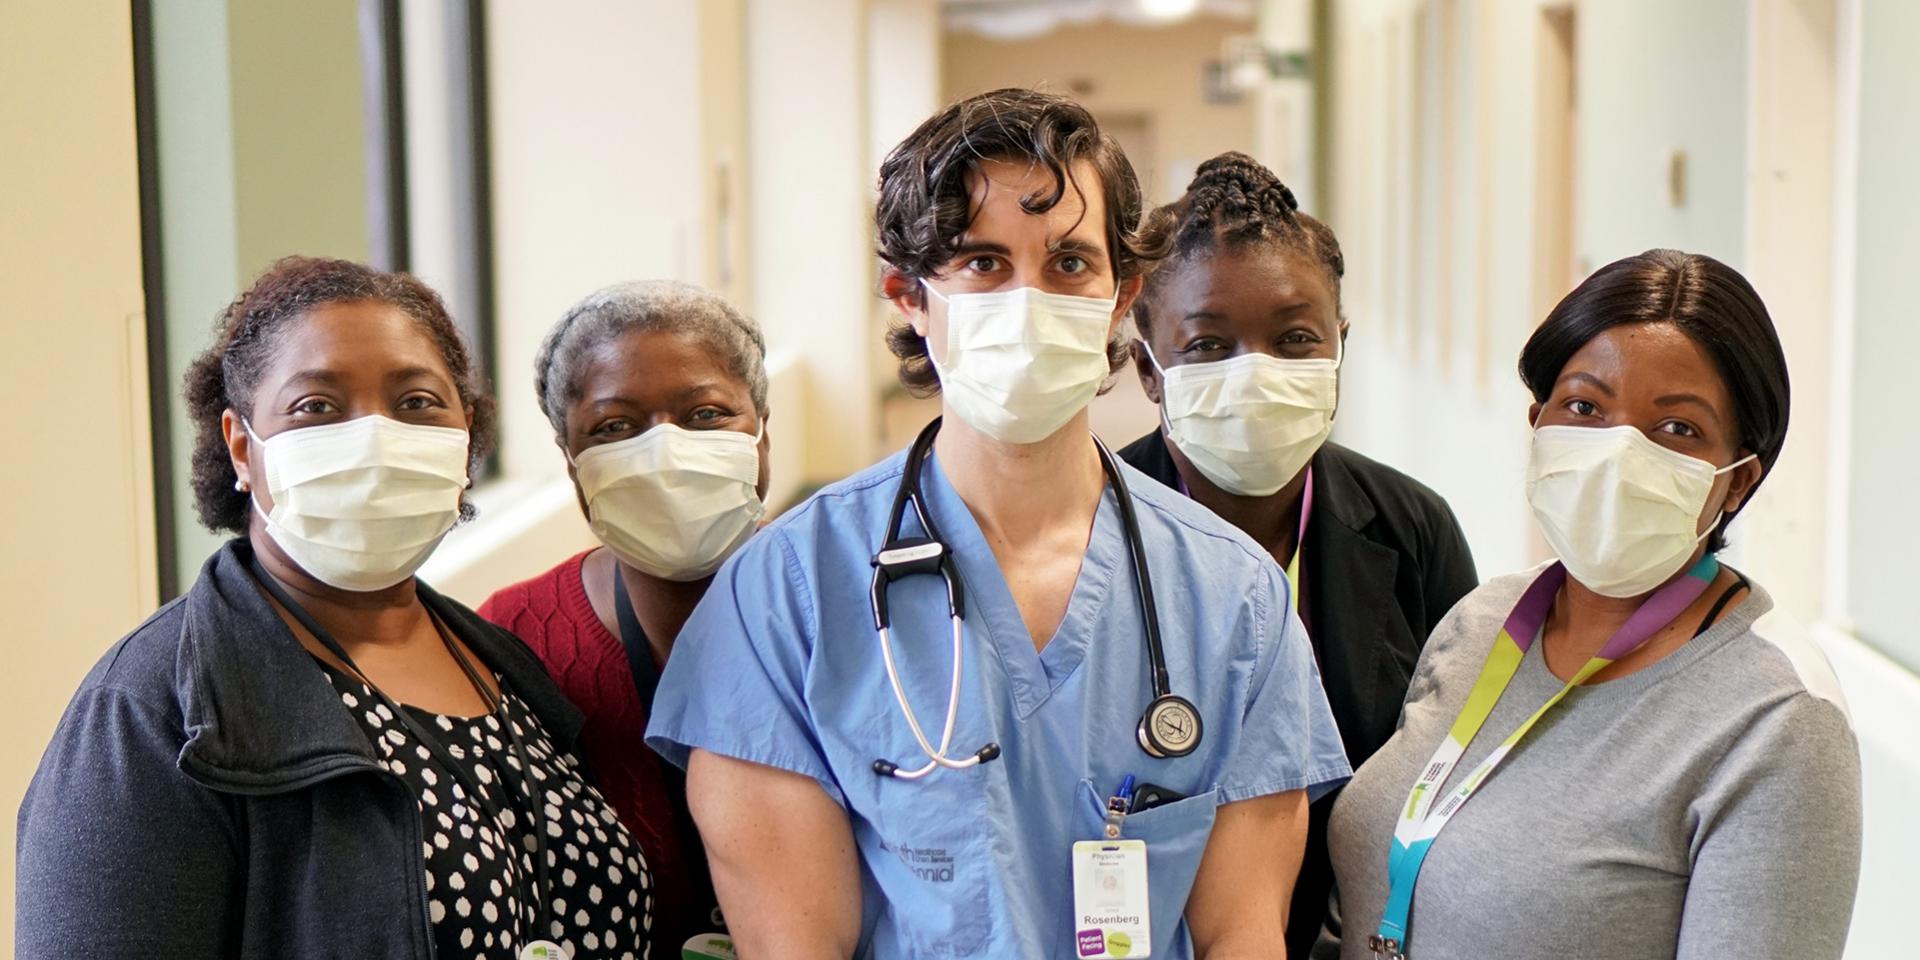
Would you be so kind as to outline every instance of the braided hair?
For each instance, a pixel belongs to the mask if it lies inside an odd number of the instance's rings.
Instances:
[[[1336,236],[1323,222],[1301,211],[1293,193],[1275,174],[1245,154],[1228,151],[1201,164],[1182,198],[1153,210],[1142,227],[1140,245],[1165,250],[1169,253],[1146,278],[1145,288],[1134,309],[1135,322],[1142,336],[1148,335],[1155,294],[1181,267],[1222,247],[1238,248],[1256,244],[1270,244],[1305,255],[1325,270],[1338,316],[1344,261]]]

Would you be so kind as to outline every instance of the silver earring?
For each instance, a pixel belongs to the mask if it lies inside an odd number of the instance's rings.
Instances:
[[[248,492],[250,488],[248,481],[244,479],[236,479],[234,486],[235,491],[240,492]]]

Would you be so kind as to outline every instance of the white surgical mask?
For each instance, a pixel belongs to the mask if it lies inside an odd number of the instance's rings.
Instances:
[[[662,423],[632,438],[588,448],[571,459],[587,502],[591,531],[623,561],[651,575],[675,581],[690,581],[710,575],[753,533],[765,510],[757,492],[759,473],[759,436],[721,429],[692,431]]]
[[[1089,404],[1111,371],[1106,347],[1116,300],[1055,294],[1028,287],[1001,292],[942,295],[927,285],[928,292],[948,305],[943,355],[929,351],[947,405],[969,426],[1004,443],[1036,443],[1057,431]]]
[[[384,589],[412,577],[458,519],[462,492],[468,484],[468,432],[462,429],[406,424],[381,416],[366,416],[335,424],[288,429],[262,441],[243,420],[250,438],[263,449],[267,489],[274,505],[269,513],[254,499],[255,510],[263,515],[268,535],[304,572],[337,589],[360,592]]]
[[[1278,491],[1304,468],[1331,433],[1337,398],[1337,374],[1341,359],[1283,359],[1256,352],[1220,361],[1162,367],[1143,340],[1142,345],[1162,379],[1162,413],[1171,441],[1204,476],[1224,490],[1241,496],[1268,496]]]
[[[1706,533],[1698,532],[1698,524],[1717,477],[1752,459],[1752,455],[1718,470],[1708,462],[1662,447],[1632,425],[1606,428],[1547,426],[1535,429],[1527,475],[1527,496],[1545,539],[1572,576],[1595,593],[1614,598],[1634,597],[1651,591],[1681,571]]]

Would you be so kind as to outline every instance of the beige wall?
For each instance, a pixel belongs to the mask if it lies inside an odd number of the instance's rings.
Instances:
[[[1169,27],[1140,27],[1106,23],[1078,25],[1031,39],[1005,42],[967,33],[948,33],[942,51],[942,88],[947,101],[1005,86],[1036,86],[1076,97],[1124,139],[1150,204],[1164,202],[1180,194],[1198,163],[1225,150],[1254,151],[1252,96],[1235,105],[1211,105],[1205,102],[1203,63],[1220,57],[1224,38],[1253,33],[1253,22],[1198,15]],[[1148,146],[1144,156],[1126,139],[1138,120],[1145,120]]]
[[[150,612],[155,601],[151,474],[148,441],[130,17],[126,4],[8,3],[0,9],[0,113],[0,264],[0,410],[0,448],[8,452],[0,478],[0,524],[9,545],[0,557],[0,634],[8,638],[9,691],[0,708],[0,942],[12,944],[15,811],[54,725],[80,678],[108,645]]]

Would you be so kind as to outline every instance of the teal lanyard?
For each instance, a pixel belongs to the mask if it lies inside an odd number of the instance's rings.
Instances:
[[[1702,595],[1718,574],[1718,560],[1709,552],[1684,575],[1656,591],[1566,684],[1517,728],[1435,806],[1455,767],[1490,715],[1537,636],[1567,575],[1558,562],[1542,573],[1524,593],[1505,622],[1459,715],[1413,786],[1396,825],[1389,855],[1389,893],[1378,930],[1368,941],[1371,952],[1395,960],[1406,960],[1412,896],[1424,861],[1434,839],[1545,714],[1577,686],[1638,647],[1669,624]]]

